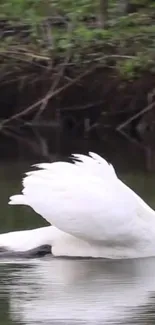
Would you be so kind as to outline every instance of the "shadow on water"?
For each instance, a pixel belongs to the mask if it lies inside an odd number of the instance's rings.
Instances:
[[[125,325],[130,324],[155,324],[155,258],[120,261],[51,259],[47,257],[42,259],[10,261],[0,261],[0,324],[4,325],[23,324],[29,325],[70,324],[88,324],[92,325],[117,324]],[[39,133],[35,130],[26,135],[4,139],[1,135],[0,148],[2,155],[0,163],[0,178],[1,182],[0,193],[1,201],[0,228],[1,232],[19,229],[28,229],[47,224],[42,218],[26,207],[11,207],[7,205],[9,196],[21,190],[21,178],[24,172],[30,169],[31,164],[42,161],[54,161],[58,159],[65,159],[73,152],[85,153],[90,150],[99,153],[113,163],[121,179],[128,184],[148,202],[155,209],[155,174],[152,167],[148,172],[146,147],[135,145],[117,135],[110,135],[101,140],[81,139],[67,136],[60,139],[50,130]],[[151,155],[154,156],[154,150]]]

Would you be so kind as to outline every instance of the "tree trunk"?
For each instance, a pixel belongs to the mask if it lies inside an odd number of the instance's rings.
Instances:
[[[102,28],[107,28],[108,26],[108,0],[99,0],[99,5],[98,20],[98,26]]]

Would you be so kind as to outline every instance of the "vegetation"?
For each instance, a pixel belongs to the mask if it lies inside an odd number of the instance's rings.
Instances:
[[[0,55],[0,70],[1,82],[8,83],[18,79],[22,88],[25,82],[35,82],[37,70],[37,78],[47,78],[50,82],[48,90],[44,96],[38,99],[23,111],[16,114],[13,118],[17,118],[31,111],[41,105],[41,113],[45,108],[48,101],[63,90],[77,82],[97,67],[108,69],[115,75],[122,79],[131,81],[137,78],[146,71],[153,73],[155,72],[155,4],[153,0],[80,0],[76,1],[68,0],[0,0],[0,26],[1,32]]]
[[[149,69],[154,72],[155,67],[154,63],[155,33],[154,13],[155,6],[154,1],[144,0],[125,1],[103,0],[80,0],[76,2],[71,0],[29,0],[25,1],[21,0],[0,0],[1,38],[0,54],[2,62],[10,68],[12,63],[18,63],[18,68],[21,68],[24,63],[34,64],[39,63],[43,65],[51,67],[55,63],[64,61],[66,65],[70,65],[83,67],[96,62],[104,66],[116,69],[125,78],[135,78],[139,72]],[[0,68],[5,68],[2,64]]]

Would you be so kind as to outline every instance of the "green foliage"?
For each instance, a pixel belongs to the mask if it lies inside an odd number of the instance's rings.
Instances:
[[[143,72],[148,69],[149,65],[153,62],[148,61],[146,56],[140,53],[134,58],[135,57],[128,58],[123,61],[118,61],[117,63],[117,67],[120,74],[123,78],[132,80],[139,76],[141,72]]]
[[[9,29],[15,30],[10,37],[6,34],[1,41],[0,50],[0,55],[7,53],[8,61],[8,65],[10,65],[10,59],[19,61],[30,60],[35,57],[36,61],[43,57],[50,64],[51,59],[56,58],[64,60],[69,51],[70,61],[73,65],[80,65],[84,66],[95,62],[99,62],[104,65],[114,68],[125,78],[133,79],[146,69],[155,69],[155,50],[155,26],[153,14],[153,10],[154,2],[150,0],[131,0],[131,3],[138,5],[144,5],[147,9],[128,15],[118,15],[118,1],[113,0],[109,0],[109,25],[108,29],[100,28],[98,22],[99,4],[99,0],[80,0],[76,1],[68,0],[0,0],[0,19],[6,19]],[[16,26],[20,26],[20,30],[24,29],[24,26],[28,26],[28,35],[25,40],[21,33],[16,32]],[[51,24],[51,21],[60,22],[63,24]]]

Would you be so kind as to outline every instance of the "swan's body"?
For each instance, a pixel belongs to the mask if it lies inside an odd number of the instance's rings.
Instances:
[[[118,179],[112,166],[108,164],[105,160],[96,154],[90,152],[90,156],[78,155],[73,155],[75,164],[63,162],[49,163],[36,165],[40,169],[27,173],[23,181],[23,190],[21,195],[15,195],[10,198],[9,204],[21,204],[30,206],[53,226],[46,227],[29,231],[24,231],[0,235],[0,246],[6,247],[13,250],[20,251],[34,248],[38,245],[49,244],[52,248],[52,254],[55,256],[74,256],[116,258],[129,258],[151,256],[155,255],[155,213],[144,201],[122,182]]]

